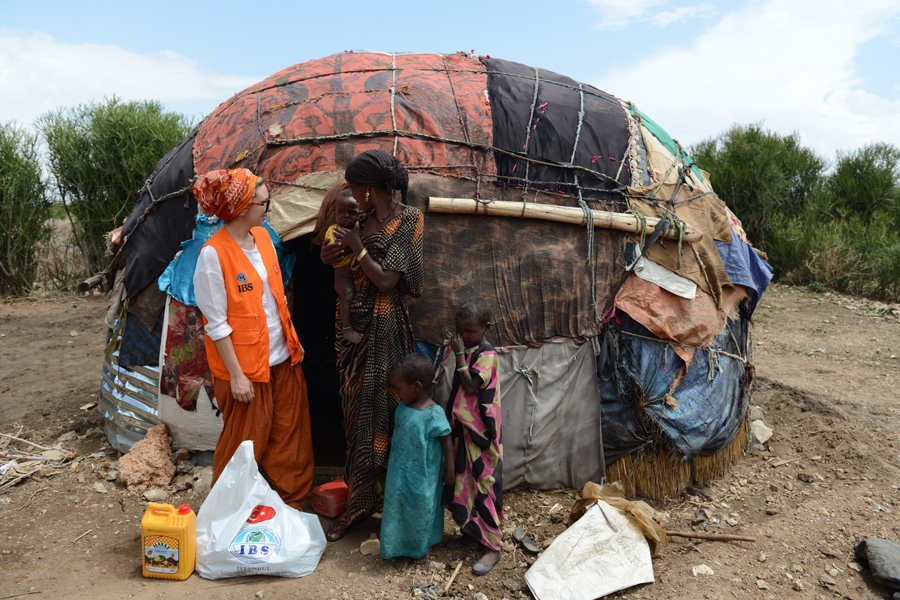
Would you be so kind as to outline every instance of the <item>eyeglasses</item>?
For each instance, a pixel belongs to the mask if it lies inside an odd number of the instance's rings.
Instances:
[[[270,205],[271,201],[271,198],[269,198],[264,202],[251,202],[252,205],[256,205],[265,206],[265,211],[268,212],[269,210]]]

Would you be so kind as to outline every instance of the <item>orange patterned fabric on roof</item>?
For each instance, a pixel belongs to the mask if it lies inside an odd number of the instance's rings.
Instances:
[[[298,176],[314,172],[342,170],[353,156],[375,148],[394,155],[411,170],[470,177],[496,174],[493,154],[484,150],[491,146],[493,133],[485,65],[478,58],[461,55],[420,54],[344,53],[292,66],[247,89],[222,104],[200,127],[194,149],[195,171],[244,166],[256,171],[277,189],[280,183],[293,182]]]

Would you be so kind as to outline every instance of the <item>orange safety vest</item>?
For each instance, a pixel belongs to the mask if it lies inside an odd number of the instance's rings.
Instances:
[[[242,249],[227,230],[223,227],[203,245],[213,247],[216,251],[224,280],[227,299],[227,322],[232,329],[231,338],[237,358],[245,375],[253,382],[268,382],[270,377],[268,328],[262,302],[264,289],[262,279]],[[287,305],[277,256],[267,230],[262,227],[255,227],[250,230],[267,271],[267,281],[277,304],[282,326],[290,352],[292,365],[296,365],[302,360],[304,352],[296,334]],[[230,380],[230,375],[219,353],[214,341],[207,336],[205,342],[209,367],[212,374],[217,379]],[[208,322],[204,315],[204,325]]]

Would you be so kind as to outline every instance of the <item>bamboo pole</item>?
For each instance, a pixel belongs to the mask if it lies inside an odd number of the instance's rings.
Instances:
[[[430,197],[428,201],[428,212],[458,214],[482,214],[494,216],[537,219],[581,225],[585,225],[585,214],[581,208],[559,206],[546,204],[503,201],[477,202],[473,199]],[[632,214],[592,210],[594,227],[636,233],[640,233],[640,224],[637,218]],[[685,223],[683,241],[696,242],[702,239],[704,233]],[[648,235],[661,219],[653,217],[646,217],[646,224]],[[671,227],[664,237],[674,239],[678,233]]]

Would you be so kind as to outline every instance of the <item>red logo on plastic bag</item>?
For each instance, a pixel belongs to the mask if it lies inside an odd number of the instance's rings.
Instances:
[[[257,505],[252,511],[250,516],[247,520],[247,523],[254,524],[273,519],[276,515],[276,511],[273,507],[262,505]]]

